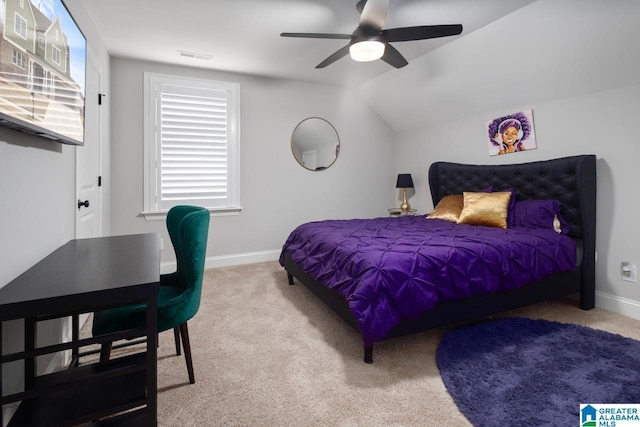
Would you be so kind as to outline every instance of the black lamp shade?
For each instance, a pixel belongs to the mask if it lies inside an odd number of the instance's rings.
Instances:
[[[398,174],[397,179],[396,188],[413,188],[414,186],[411,174]]]

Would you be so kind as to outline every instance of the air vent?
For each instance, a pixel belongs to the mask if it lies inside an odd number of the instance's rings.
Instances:
[[[178,50],[178,54],[183,57],[185,57],[203,60],[208,60],[212,58],[212,55],[208,54],[197,53],[193,52]]]

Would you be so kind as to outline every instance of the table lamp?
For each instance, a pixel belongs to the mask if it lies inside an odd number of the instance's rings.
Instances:
[[[403,200],[400,208],[403,213],[407,213],[411,208],[410,204],[408,203],[407,196],[407,188],[413,188],[414,186],[412,179],[411,174],[398,174],[397,179],[396,188],[399,188],[403,189]]]

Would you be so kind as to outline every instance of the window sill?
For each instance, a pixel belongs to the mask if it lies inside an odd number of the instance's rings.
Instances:
[[[239,215],[242,209],[241,207],[228,207],[226,208],[209,208],[211,215],[215,217],[228,216],[234,216]],[[144,211],[139,214],[149,221],[160,220],[165,220],[168,211],[161,211],[157,212],[149,211],[150,212]]]

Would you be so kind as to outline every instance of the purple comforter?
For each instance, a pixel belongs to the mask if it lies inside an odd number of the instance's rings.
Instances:
[[[282,249],[289,252],[292,259],[317,281],[339,293],[347,300],[351,311],[359,325],[365,346],[382,339],[403,319],[415,319],[438,303],[521,286],[537,281],[556,272],[573,271],[576,265],[576,244],[570,237],[557,234],[551,229],[514,228],[506,229],[458,224],[436,219],[427,220],[424,216],[408,216],[397,218],[330,220],[303,224],[292,232]],[[279,261],[283,265],[283,254]]]

